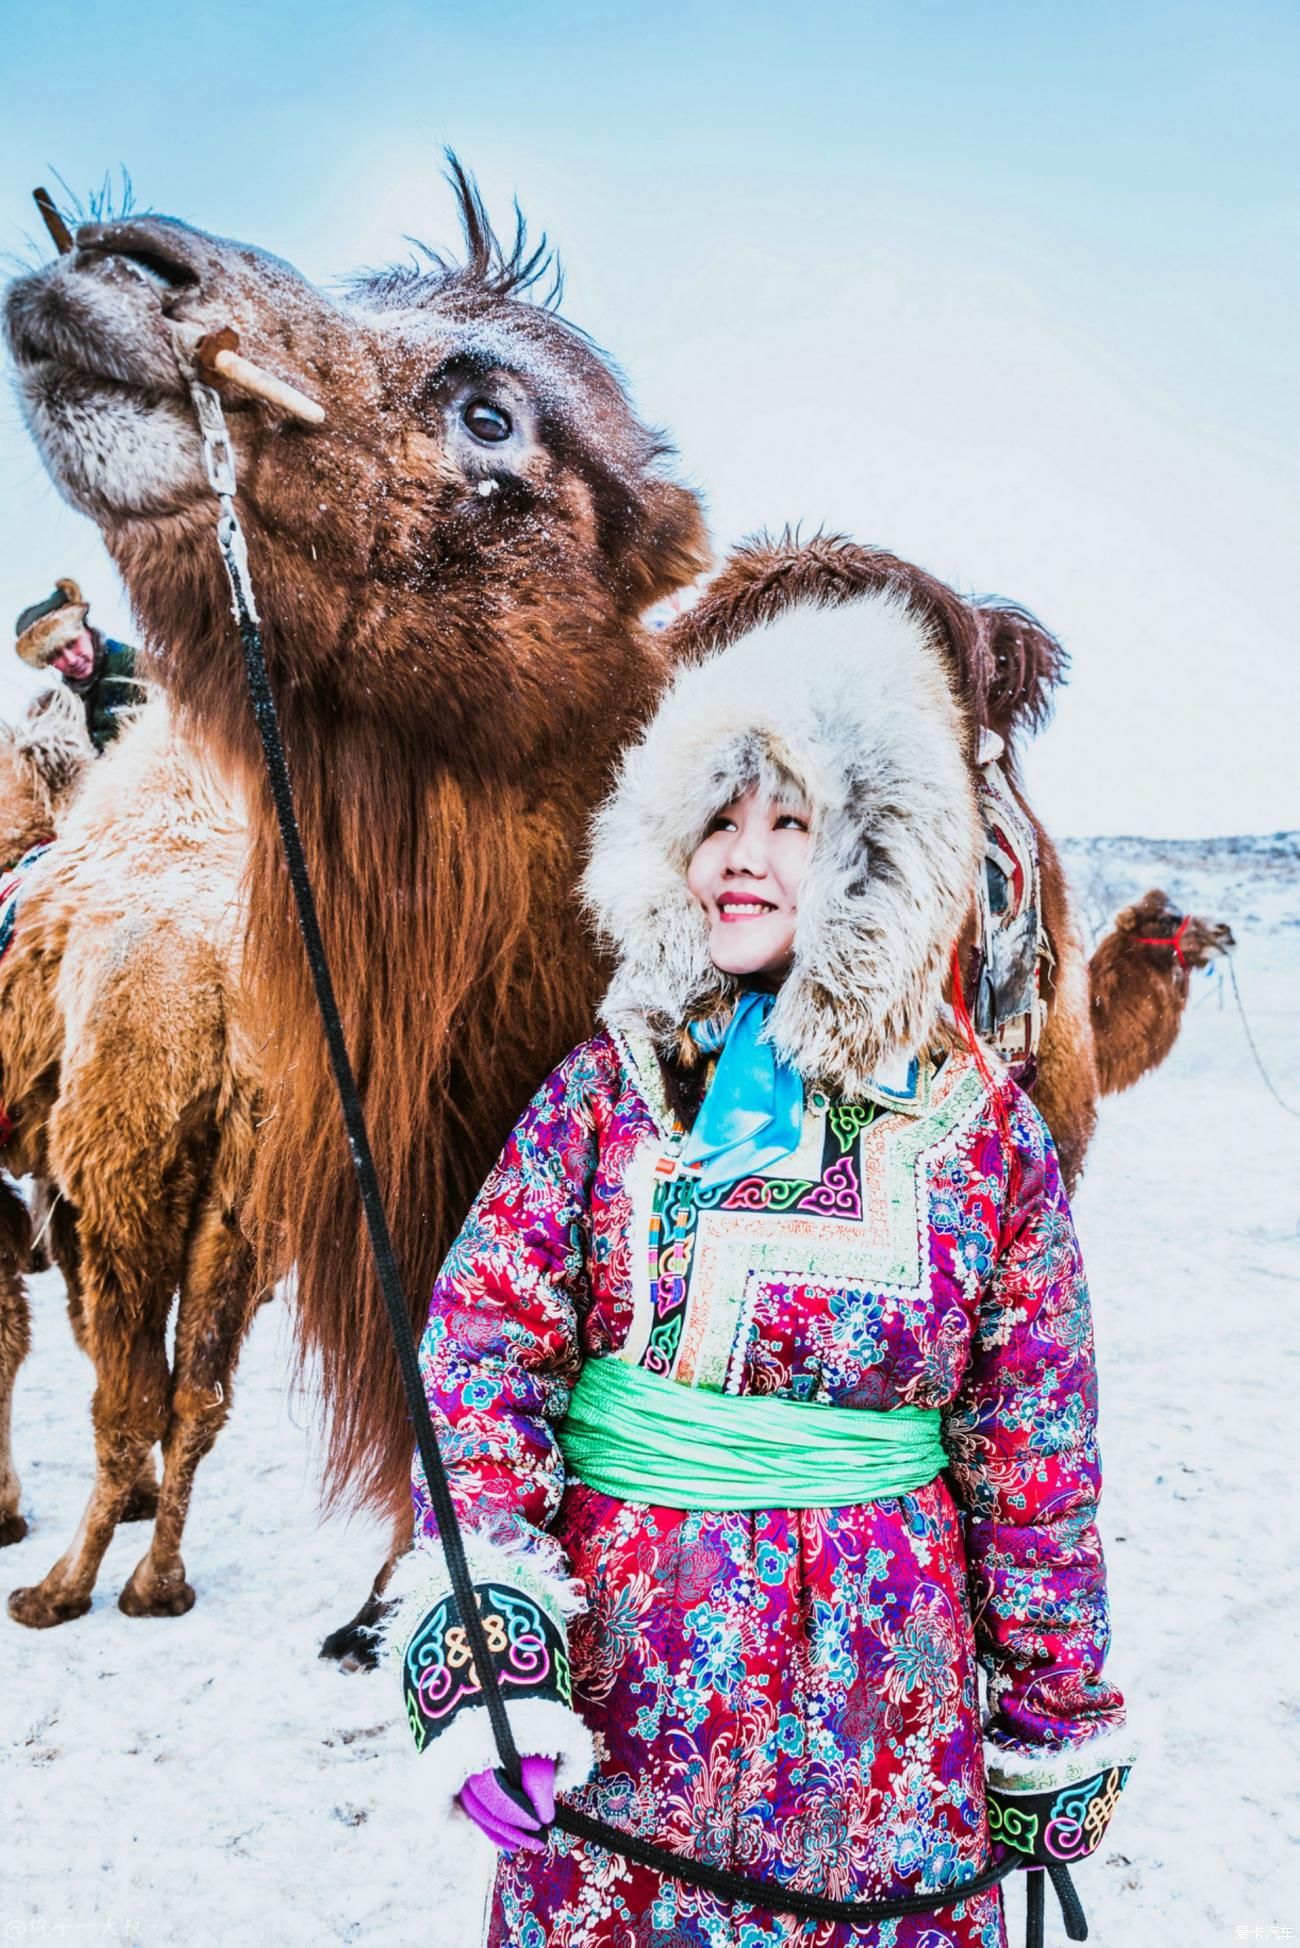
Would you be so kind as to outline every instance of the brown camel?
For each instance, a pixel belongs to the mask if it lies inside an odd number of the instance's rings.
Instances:
[[[80,1564],[101,1558],[116,1521],[156,1517],[151,1547],[122,1592],[121,1606],[131,1614],[179,1614],[193,1602],[179,1550],[195,1472],[230,1409],[230,1369],[255,1302],[251,1252],[236,1215],[251,1172],[255,1103],[254,1046],[241,1027],[239,886],[245,848],[242,821],[229,796],[172,727],[162,701],[151,704],[83,774],[74,798],[56,814],[57,836],[23,877],[12,944],[0,964],[0,1076],[13,1131],[5,1151],[5,1167],[53,1188],[49,1240],[66,1279],[72,1328],[97,1369],[92,1415],[99,1449],[128,1418],[136,1436],[119,1463],[126,1485],[109,1517],[94,1495],[72,1547],[46,1581],[66,1593],[62,1613],[52,1614],[45,1589],[14,1591],[9,1610],[17,1621],[41,1626],[89,1608],[91,1584],[73,1581]],[[12,1280],[4,1296],[17,1348],[27,1339],[21,1281]],[[0,1512],[17,1531],[17,1479],[10,1458]],[[179,1286],[174,1365],[168,1369],[164,1344],[167,1319]],[[0,1419],[7,1434],[13,1370],[0,1373]],[[161,1492],[151,1459],[154,1442],[164,1445]]]
[[[179,718],[248,806],[244,1004],[213,972],[213,1006],[267,1026],[256,1060],[267,1098],[246,1214],[264,1285],[296,1263],[301,1352],[319,1349],[330,1424],[326,1487],[391,1513],[403,1547],[409,1530],[409,1430],[382,1306],[373,1290],[353,1185],[246,702],[198,438],[172,348],[172,326],[237,328],[245,353],[329,401],[328,425],[310,433],[232,395],[228,405],[244,518],[303,830],[415,1319],[449,1238],[523,1098],[588,1023],[600,976],[570,898],[576,847],[621,743],[654,700],[667,666],[663,646],[637,619],[648,605],[695,576],[707,557],[698,502],[663,473],[664,444],[635,418],[616,379],[586,338],[525,295],[544,254],[499,248],[470,184],[458,178],[469,262],[386,273],[359,284],[349,304],[325,299],[282,263],[162,218],[82,226],[73,253],[12,287],[5,314],[29,424],[58,485],[102,525]],[[23,1622],[52,1623],[84,1611],[106,1543],[153,1440],[172,1437],[182,1387],[167,1410],[156,1294],[192,1272],[162,1248],[157,1214],[128,1279],[109,1211],[83,1208],[113,1151],[103,1115],[60,1098],[50,1142],[86,1179],[68,1193],[79,1211],[80,1281],[96,1363],[96,1483],[77,1538],[42,1584],[16,1598]],[[121,1021],[114,1042],[166,1061],[160,1024]],[[182,1137],[168,1185],[175,1212],[205,1166]],[[46,939],[33,889],[23,933],[57,957],[55,896]],[[233,1236],[221,1195],[213,1225]]]
[[[302,825],[416,1324],[441,1255],[520,1104],[551,1063],[588,1029],[601,974],[575,917],[575,853],[619,747],[653,702],[671,655],[691,653],[709,607],[657,642],[638,621],[647,604],[696,575],[706,556],[698,504],[662,474],[663,445],[634,418],[620,387],[587,340],[524,294],[543,260],[497,246],[471,186],[458,177],[469,262],[380,274],[336,304],[277,261],[162,218],[83,225],[72,253],[11,289],[6,318],[28,421],[56,482],[104,530],[180,720],[249,807],[244,957],[236,993],[225,948],[210,969],[214,1047],[231,1024],[259,1023],[261,1047],[185,1080],[195,1111],[151,1197],[174,1233],[201,1197],[203,1252],[222,1239],[237,1262],[240,1167],[253,1164],[245,1213],[263,1287],[296,1263],[299,1352],[319,1355],[328,1412],[327,1495],[388,1512],[397,1552],[409,1537],[410,1429],[382,1305],[372,1285],[356,1199],[246,702],[199,445],[173,354],[172,328],[236,327],[246,354],[329,403],[326,427],[313,431],[228,395],[244,522]],[[213,1409],[212,1388],[227,1388],[252,1280],[226,1270],[230,1327],[200,1389],[163,1386],[160,1293],[195,1276],[190,1250],[162,1249],[157,1222],[124,1265],[107,1198],[82,1211],[112,1152],[102,1106],[62,1100],[48,1115],[60,1170],[79,1176],[79,1273],[96,1367],[96,1487],[74,1544],[41,1585],[16,1597],[21,1621],[52,1624],[85,1610],[102,1553],[155,1439],[164,1439],[164,1501],[179,1417]],[[932,616],[979,718],[1011,731],[1040,712],[1058,669],[1051,640],[1016,610],[976,611],[896,558],[831,542],[812,544],[860,589],[887,581]],[[1082,963],[1060,884],[1045,873],[1045,906],[1058,969],[1041,1082],[1065,1121],[1082,1105],[1080,1162],[1095,1093]],[[253,1074],[265,1095],[266,1122],[213,1162],[196,1134],[214,1104],[238,1099],[240,1132],[250,1130]],[[71,950],[70,909],[48,868],[49,920],[28,904],[34,952],[53,961]],[[184,1606],[176,1551],[166,1572],[131,1579],[139,1610]],[[159,1024],[122,1018],[114,1042],[167,1065]],[[88,1007],[61,1048],[110,1063]],[[373,1599],[331,1647],[351,1651],[376,1607]]]
[[[0,723],[0,870],[7,878],[12,867],[35,846],[52,839],[57,821],[95,755],[86,730],[84,713],[76,699],[60,689],[35,698],[18,727]],[[11,1185],[0,1178],[0,1547],[23,1538],[27,1526],[19,1512],[19,1482],[12,1456],[11,1407],[14,1378],[30,1347],[30,1317],[23,1274],[29,1262],[32,1228],[27,1206]],[[5,936],[4,921],[0,917],[0,940]]]
[[[1097,946],[1089,966],[1091,1013],[1097,1048],[1098,1077],[1103,1096],[1126,1090],[1166,1059],[1178,1036],[1191,987],[1191,973],[1230,952],[1236,942],[1229,926],[1182,914],[1162,890],[1153,889],[1117,914],[1113,930]]]

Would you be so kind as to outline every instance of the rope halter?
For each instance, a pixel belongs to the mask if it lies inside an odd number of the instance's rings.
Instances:
[[[1183,938],[1190,924],[1192,915],[1188,914],[1181,917],[1173,934],[1169,936],[1158,937],[1133,935],[1135,943],[1159,947],[1172,947],[1177,962],[1186,971],[1190,971],[1182,949]]]

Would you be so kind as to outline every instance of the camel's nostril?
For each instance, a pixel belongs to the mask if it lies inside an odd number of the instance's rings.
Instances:
[[[188,266],[155,250],[135,246],[129,248],[110,245],[91,254],[119,259],[127,263],[154,285],[167,291],[196,288],[200,281],[197,273]]]

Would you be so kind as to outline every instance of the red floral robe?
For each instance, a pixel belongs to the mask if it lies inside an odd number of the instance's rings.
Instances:
[[[1122,1699],[1100,1673],[1109,1637],[1104,1572],[1094,1520],[1099,1490],[1092,1320],[1073,1227],[1047,1128],[1014,1083],[999,1084],[1015,1143],[1009,1152],[987,1084],[965,1056],[914,1072],[909,1093],[848,1105],[810,1096],[799,1153],[765,1173],[708,1191],[685,1187],[671,1165],[679,1137],[651,1050],[603,1034],[574,1052],[543,1086],[513,1133],[437,1280],[421,1350],[424,1384],[498,1629],[505,1696],[573,1704],[594,1737],[595,1773],[569,1792],[574,1805],[656,1843],[793,1888],[859,1901],[968,1879],[986,1863],[985,1748],[1000,1766],[1062,1758],[1122,1724]],[[583,1360],[615,1354],[693,1386],[834,1402],[847,1411],[911,1404],[941,1409],[950,1469],[926,1489],[889,1500],[831,1509],[707,1513],[621,1503],[567,1479],[554,1431]],[[502,1858],[485,1939],[494,1948],[1004,1948],[1000,1891],[867,1930],[738,1910],[556,1832],[545,1852]],[[470,1677],[448,1662],[444,1603],[407,1669],[416,1739],[435,1746],[457,1714],[485,1718]],[[436,1526],[416,1461],[417,1536],[437,1566]],[[586,1608],[566,1625],[557,1592],[567,1576],[585,1585]],[[977,1665],[989,1674],[983,1734]]]

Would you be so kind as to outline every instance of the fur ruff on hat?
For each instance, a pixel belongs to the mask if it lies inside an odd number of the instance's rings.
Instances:
[[[20,614],[16,623],[16,647],[18,655],[33,668],[44,670],[59,652],[75,641],[85,626],[88,607],[75,580],[61,579],[56,584],[53,594],[41,602],[31,605]]]
[[[596,817],[583,889],[589,911],[619,961],[601,1016],[616,1031],[648,1034],[665,1053],[678,1045],[683,1023],[718,1010],[734,996],[737,984],[711,964],[706,917],[685,884],[689,859],[717,811],[753,785],[775,803],[805,798],[812,812],[812,843],[800,892],[793,965],[781,988],[766,1031],[779,1051],[805,1078],[852,1098],[884,1061],[951,1041],[940,1012],[951,951],[969,911],[982,855],[980,827],[967,759],[969,733],[932,626],[898,593],[873,591],[838,607],[806,599],[675,678],[644,737],[625,754],[616,787]]]

